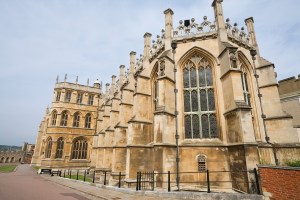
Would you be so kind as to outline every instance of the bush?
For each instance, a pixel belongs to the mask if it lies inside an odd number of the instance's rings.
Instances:
[[[293,167],[300,167],[300,160],[293,160],[295,161],[290,161],[286,162],[287,165]]]

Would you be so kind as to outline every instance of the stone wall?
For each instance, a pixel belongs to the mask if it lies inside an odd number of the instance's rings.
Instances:
[[[267,166],[259,166],[259,171],[262,191],[264,195],[266,200],[268,199],[273,200],[277,199],[280,200],[286,200],[299,199],[300,189],[299,181],[300,179],[300,168],[298,167],[289,167]]]

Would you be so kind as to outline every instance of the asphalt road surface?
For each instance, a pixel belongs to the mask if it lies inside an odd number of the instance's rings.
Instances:
[[[28,165],[18,165],[16,172],[4,173],[0,173],[0,200],[84,200],[95,199],[92,197],[90,197],[85,194],[79,192],[59,185],[55,183],[49,181],[40,176]]]

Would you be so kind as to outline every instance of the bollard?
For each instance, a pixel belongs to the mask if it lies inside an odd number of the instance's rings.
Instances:
[[[120,189],[121,185],[121,172],[119,172],[119,181],[118,186]]]
[[[170,171],[168,171],[168,192],[172,191],[171,190],[170,183]]]
[[[104,173],[104,185],[106,185],[106,170]]]
[[[93,181],[92,181],[94,184],[95,180],[95,171],[94,169],[93,176]]]
[[[207,193],[210,193],[210,185],[209,174],[209,170],[206,170],[207,174]]]

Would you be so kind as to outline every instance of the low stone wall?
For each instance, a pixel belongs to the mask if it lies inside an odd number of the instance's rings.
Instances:
[[[300,167],[273,166],[258,166],[261,184],[262,191],[265,197],[265,200],[293,200],[300,199],[300,183],[299,185],[300,177]]]

